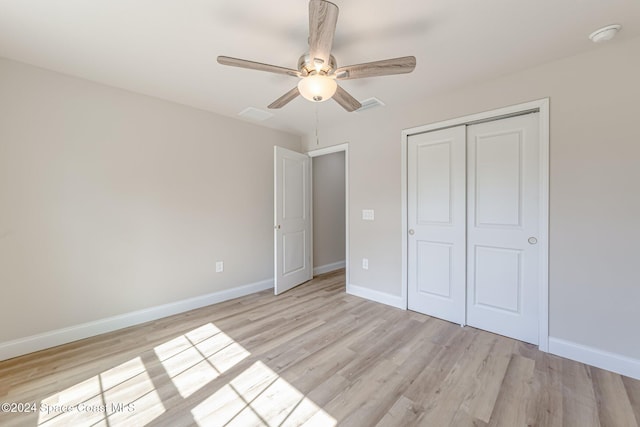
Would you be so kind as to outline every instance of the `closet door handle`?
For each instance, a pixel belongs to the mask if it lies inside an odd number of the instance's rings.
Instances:
[[[408,231],[409,235],[414,235],[415,233],[414,229],[409,229]]]

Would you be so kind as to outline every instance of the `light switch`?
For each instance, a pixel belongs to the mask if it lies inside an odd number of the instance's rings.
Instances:
[[[216,270],[216,274],[217,273],[223,272],[224,268],[224,264],[223,261],[217,261],[215,265]]]
[[[374,219],[374,210],[367,209],[363,209],[362,212],[362,219],[364,220],[368,220],[373,221]]]
[[[368,270],[368,260],[367,258],[363,258],[362,261],[362,268],[366,270]]]

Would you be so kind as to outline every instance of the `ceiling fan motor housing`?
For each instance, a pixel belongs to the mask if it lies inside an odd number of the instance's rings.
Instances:
[[[330,58],[328,62],[326,62],[321,59],[316,58],[312,58],[308,52],[302,55],[301,55],[298,61],[298,70],[305,76],[315,73],[319,74],[328,75],[335,71],[337,68],[337,63],[334,56],[330,54]]]

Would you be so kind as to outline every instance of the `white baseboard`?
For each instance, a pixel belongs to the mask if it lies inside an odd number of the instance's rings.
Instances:
[[[558,338],[549,337],[549,352],[556,355],[570,359],[640,380],[640,360],[590,347]]]
[[[0,343],[0,361],[52,347],[120,329],[158,319],[232,299],[272,288],[275,282],[271,279],[255,283],[166,304],[77,325]]]
[[[351,284],[347,284],[346,291],[348,294],[356,296],[387,305],[402,309],[405,309],[402,297],[374,290]]]
[[[343,268],[345,268],[346,264],[347,263],[343,260],[344,261],[334,262],[336,263],[327,264],[322,266],[314,267],[313,272],[313,276],[318,275],[326,273]]]

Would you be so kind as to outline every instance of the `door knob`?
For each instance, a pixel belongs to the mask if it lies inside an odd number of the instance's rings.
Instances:
[[[528,239],[528,243],[532,245],[535,245],[537,242],[537,238],[533,237],[531,237]]]
[[[409,235],[414,235],[415,233],[414,229],[409,229],[408,231]]]

